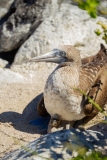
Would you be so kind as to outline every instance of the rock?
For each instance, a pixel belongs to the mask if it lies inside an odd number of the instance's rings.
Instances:
[[[61,160],[61,159],[65,160],[69,159],[78,155],[78,150],[83,148],[87,148],[90,149],[87,154],[91,153],[91,150],[95,149],[96,150],[102,152],[103,154],[107,154],[107,136],[99,132],[89,130],[85,131],[82,131],[78,129],[72,129],[70,130],[64,130],[56,132],[43,136],[36,140],[32,142],[27,146],[22,146],[22,149],[17,150],[5,156],[2,160],[15,160],[13,159],[22,160],[26,159],[31,160],[42,160],[48,158],[50,159],[51,158],[55,160]]]
[[[68,3],[62,3],[59,8],[57,1],[51,1],[53,2],[51,5],[51,10],[49,4],[46,8],[43,13],[45,18],[43,22],[24,44],[22,45],[17,53],[14,63],[15,64],[20,64],[24,62],[27,62],[29,58],[45,53],[58,46],[64,44],[70,44],[74,46],[78,49],[80,50],[81,56],[82,57],[88,56],[91,55],[96,54],[100,47],[100,43],[106,44],[105,43],[101,36],[97,36],[94,32],[97,28],[98,29],[102,30],[101,26],[96,23],[99,21],[103,21],[101,22],[107,23],[106,19],[102,17],[97,17],[96,19],[90,18],[90,17],[87,13],[87,12],[80,9],[76,6],[72,5]]]
[[[9,69],[4,69],[0,68],[0,83],[25,83],[32,82],[30,80],[19,73],[16,73],[12,71]]]
[[[107,18],[107,1],[106,0],[102,0],[101,2],[100,0],[100,4],[98,8],[99,12],[100,15],[106,18]]]
[[[17,48],[31,35],[34,30],[38,27],[42,20],[42,13],[44,6],[44,2],[43,0],[39,1],[35,1],[33,0],[29,1],[25,0],[25,1],[20,0],[16,0],[13,7],[14,7],[14,11],[15,11],[8,19],[0,28],[0,52],[5,52],[10,51]]]
[[[5,60],[1,59],[0,59],[0,67],[3,68],[9,63]]]
[[[10,10],[9,9],[14,1],[15,0],[10,0],[6,1],[8,0],[2,0],[4,1],[1,0],[0,3],[0,19],[6,14],[8,14],[6,13]]]

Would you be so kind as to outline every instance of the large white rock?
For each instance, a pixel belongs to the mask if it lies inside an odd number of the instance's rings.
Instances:
[[[18,73],[15,73],[15,72],[8,69],[4,69],[0,68],[0,83],[23,83],[21,84],[26,83],[31,83],[31,79],[30,81],[26,76],[25,78],[22,74]]]
[[[98,29],[102,30],[101,26],[98,25],[97,22],[100,21],[104,23],[107,23],[106,19],[102,17],[97,17],[96,19],[90,18],[90,16],[84,11],[80,9],[76,6],[69,4],[71,3],[66,3],[58,4],[57,1],[52,1],[51,7],[48,5],[45,11],[43,12],[45,20],[42,23],[34,33],[22,46],[19,50],[17,54],[15,59],[14,64],[20,64],[24,62],[27,62],[29,58],[42,54],[60,45],[66,44],[70,44],[74,46],[78,49],[79,49],[81,53],[81,57],[96,54],[100,47],[100,43],[106,44],[105,43],[100,35],[99,37],[93,32],[97,29]]]
[[[8,64],[8,61],[4,60],[0,58],[0,67],[3,68]]]
[[[100,0],[100,4],[98,8],[99,10],[99,12],[101,15],[102,16],[106,18],[107,18],[107,1],[106,0],[102,0],[101,2]]]

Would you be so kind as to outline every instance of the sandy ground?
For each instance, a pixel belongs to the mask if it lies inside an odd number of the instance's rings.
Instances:
[[[35,119],[36,116],[37,118],[36,107],[38,102],[41,96],[47,76],[47,74],[44,74],[46,76],[42,76],[42,74],[38,74],[39,76],[34,77],[32,83],[4,83],[0,84],[0,157],[5,156],[3,155],[22,146],[27,144],[32,141],[36,139],[42,135],[40,131],[35,126],[29,125],[29,121]],[[102,133],[107,131],[107,125],[103,125],[99,124],[93,127],[94,130],[102,131]],[[45,71],[41,70],[43,74]],[[99,120],[99,118],[96,119]],[[92,121],[95,122],[95,121],[96,120]],[[101,113],[100,116],[101,118]]]
[[[1,91],[0,98],[0,156],[4,155],[4,153],[9,152],[9,151],[17,148],[30,142],[39,137],[40,137],[40,135],[35,126],[29,125],[29,121],[34,119],[36,116],[36,105],[39,99],[38,96],[40,92],[39,89],[36,88],[37,91],[35,92],[34,84],[32,87],[32,84],[8,84],[3,84],[3,86],[0,86],[0,93]],[[33,106],[32,104],[33,102]]]
[[[37,127],[33,126],[29,124],[29,121],[35,119],[36,116],[37,118],[36,107],[38,102],[41,96],[47,77],[51,71],[50,70],[50,69],[45,70],[45,66],[44,68],[40,68],[35,72],[35,76],[31,79],[30,78],[31,81],[19,83],[0,83],[0,157],[1,157],[6,153],[10,151],[18,148],[29,143],[30,142],[41,136],[41,131],[38,131]],[[15,68],[14,70],[19,70]],[[43,75],[44,72],[44,77]]]

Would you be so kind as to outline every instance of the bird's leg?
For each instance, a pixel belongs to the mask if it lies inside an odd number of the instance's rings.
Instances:
[[[47,132],[50,133],[57,131],[64,130],[64,129],[68,129],[72,128],[74,123],[76,122],[74,121],[69,121],[61,120],[60,124],[56,127],[51,126],[50,121],[49,123]]]
[[[48,125],[47,133],[51,133],[59,130],[61,130],[63,129],[62,125],[59,129],[60,121],[61,123],[60,118],[56,113],[54,116],[52,116]]]
[[[61,121],[59,115],[56,114],[52,117],[51,117],[50,121],[50,125],[53,127],[57,127],[60,123]]]

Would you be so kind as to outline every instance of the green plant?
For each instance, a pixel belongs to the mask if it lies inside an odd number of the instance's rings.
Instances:
[[[78,7],[82,9],[87,11],[89,15],[93,18],[96,18],[97,17],[98,9],[99,4],[100,6],[100,1],[98,0],[73,0],[78,3]],[[96,34],[98,36],[102,35],[102,39],[107,43],[107,25],[102,23],[103,22],[99,22],[96,24],[99,24],[103,29],[102,33],[98,28],[95,32]],[[107,9],[105,8],[104,8],[98,12],[102,13],[100,14],[104,14],[107,15]]]
[[[107,115],[99,105],[94,101],[83,91],[77,88],[74,88],[74,90],[76,90],[86,97],[88,100],[88,102],[95,106],[97,109],[107,117]],[[107,124],[107,121],[105,121],[106,122]],[[103,122],[104,122],[104,121],[103,120]]]
[[[101,32],[98,28],[95,32],[97,36],[98,36],[102,35],[102,39],[105,40],[106,44],[107,42],[107,25],[99,21],[99,22],[96,23],[98,24],[102,27],[103,31]]]
[[[103,156],[100,152],[92,151],[92,153],[90,153],[87,155],[85,151],[83,154],[79,154],[77,157],[70,159],[73,160],[107,160],[107,156]]]
[[[74,0],[78,3],[78,7],[82,9],[87,11],[89,15],[93,18],[96,18],[97,16],[97,9],[100,3],[100,1],[98,0]]]

